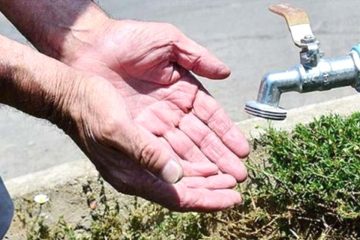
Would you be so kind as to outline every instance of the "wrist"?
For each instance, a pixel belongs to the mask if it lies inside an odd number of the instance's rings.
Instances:
[[[18,109],[31,115],[40,118],[46,119],[57,125],[66,131],[71,125],[71,120],[76,119],[74,107],[74,103],[82,83],[83,82],[79,74],[61,63],[47,57],[34,51],[28,47],[5,38],[0,37],[0,51],[2,54],[0,57],[0,102]]]
[[[78,56],[76,56],[77,50],[86,48],[87,46],[92,45],[98,35],[102,33],[103,30],[111,19],[99,8],[95,4],[91,4],[91,6],[88,6],[85,12],[80,15],[74,22],[65,24],[57,22],[52,23],[48,30],[44,29],[48,35],[46,41],[46,43],[41,46],[37,47],[40,51],[49,56],[53,57],[66,63],[71,61]]]
[[[17,28],[38,50],[45,54],[55,58],[60,59],[67,55],[68,49],[77,48],[85,44],[87,39],[84,35],[100,27],[109,17],[91,0],[63,0],[59,1],[39,0],[35,1],[23,0],[0,0],[0,10]]]

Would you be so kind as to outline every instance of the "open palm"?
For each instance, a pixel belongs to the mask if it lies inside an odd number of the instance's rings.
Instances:
[[[89,45],[85,48],[76,50],[77,57],[65,60],[68,64],[79,69],[92,72],[109,80],[123,99],[131,118],[140,128],[144,128],[151,137],[155,137],[161,141],[162,145],[176,156],[184,171],[184,176],[177,184],[168,184],[124,156],[119,156],[97,164],[97,167],[105,179],[121,192],[138,195],[161,204],[169,208],[183,211],[190,210],[206,211],[224,209],[242,201],[240,195],[232,189],[237,182],[246,179],[246,169],[238,157],[245,157],[249,152],[247,142],[220,106],[187,70],[191,70],[200,75],[216,79],[229,76],[229,69],[204,49],[184,36],[169,24],[127,22],[111,22],[106,31],[93,40],[96,47]]]

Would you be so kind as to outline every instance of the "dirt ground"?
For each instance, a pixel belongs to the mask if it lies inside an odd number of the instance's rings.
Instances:
[[[40,205],[34,202],[34,196],[40,193],[46,194],[49,198],[48,202],[44,204],[41,210],[41,214],[45,217],[45,221],[46,225],[51,226],[55,225],[62,216],[68,224],[79,225],[87,227],[90,222],[90,209],[87,202],[87,197],[83,190],[84,185],[88,186],[89,182],[95,195],[99,193],[99,185],[96,177],[87,178],[82,177],[69,181],[67,184],[58,186],[53,189],[41,189],[37,192],[29,193],[14,200],[15,204],[16,212],[11,226],[5,238],[11,240],[21,240],[26,239],[26,229],[30,229],[32,222],[27,222],[24,227],[24,219],[28,217],[30,212],[33,216],[37,214],[40,208]],[[113,198],[121,199],[121,204],[125,204],[128,203],[134,199],[134,197],[129,196],[118,193],[111,188],[107,183],[106,188],[108,197]]]
[[[29,223],[27,223],[25,227],[22,220],[24,217],[29,215],[28,210],[31,210],[31,214],[37,214],[39,207],[39,205],[34,202],[34,196],[41,193],[46,194],[49,198],[49,202],[45,204],[41,211],[46,217],[46,224],[49,226],[53,226],[62,216],[68,224],[84,226],[86,228],[90,222],[90,209],[87,201],[89,194],[85,194],[84,190],[84,186],[91,186],[93,196],[98,196],[101,185],[99,184],[98,177],[93,174],[89,174],[89,177],[79,177],[70,180],[65,184],[58,185],[50,189],[44,188],[16,198],[14,200],[16,211],[11,227],[5,239],[14,240],[21,240],[26,239],[26,229],[30,228]],[[113,189],[110,185],[105,182],[106,193],[110,199],[112,198],[121,199],[120,203],[122,206],[133,203],[135,198],[132,196],[122,194]],[[255,151],[251,151],[247,161],[257,162],[261,162],[267,155],[263,148],[257,144],[257,140],[251,140],[251,148]],[[140,198],[136,198],[140,203],[145,202]],[[126,208],[122,207],[122,211],[126,211]]]

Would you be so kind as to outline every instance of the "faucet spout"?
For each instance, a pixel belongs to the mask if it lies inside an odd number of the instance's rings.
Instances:
[[[274,107],[278,107],[280,99],[282,93],[290,91],[300,91],[301,87],[301,76],[298,70],[295,68],[290,70],[282,72],[278,72],[270,73],[266,74],[262,79],[258,94],[257,101],[260,103],[266,104]]]
[[[246,112],[250,114],[255,116],[273,120],[282,120],[286,118],[286,111],[279,107],[279,103],[280,99],[282,93],[290,91],[300,91],[301,85],[301,75],[297,68],[294,68],[287,71],[269,73],[264,76],[261,82],[258,94],[257,101],[248,101],[245,108]]]
[[[274,120],[282,120],[286,118],[286,111],[279,107],[280,98],[282,93],[292,91],[302,93],[314,91],[322,91],[345,86],[352,86],[359,90],[359,70],[357,62],[360,62],[359,54],[353,50],[348,56],[340,57],[332,59],[320,59],[316,67],[306,68],[300,64],[287,71],[270,73],[264,76],[261,82],[258,94],[257,101],[250,101],[246,103],[245,110],[250,114],[256,116]]]

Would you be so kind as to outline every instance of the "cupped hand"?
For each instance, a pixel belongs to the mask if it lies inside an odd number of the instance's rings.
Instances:
[[[121,192],[138,195],[173,209],[206,211],[223,209],[240,202],[240,195],[232,189],[238,181],[246,179],[246,170],[243,163],[239,158],[245,157],[249,151],[248,143],[220,106],[188,71],[188,69],[199,75],[215,79],[226,78],[230,72],[227,67],[202,47],[188,39],[171,25],[158,23],[146,23],[131,21],[111,21],[93,36],[84,40],[87,44],[62,60],[73,67],[100,75],[112,83],[123,100],[119,105],[126,105],[130,118],[150,139],[159,140],[162,144],[161,146],[173,156],[177,156],[177,161],[182,166],[184,178],[174,185],[166,183],[145,169],[115,152],[111,162],[104,157],[95,163],[105,179]],[[154,160],[159,156],[150,153]]]
[[[184,211],[194,210],[199,211],[213,211],[230,207],[241,202],[240,194],[232,189],[236,184],[236,180],[233,175],[240,179],[245,179],[246,171],[243,165],[232,151],[224,146],[223,141],[229,143],[229,147],[240,155],[247,154],[246,145],[242,142],[238,142],[238,138],[231,122],[222,122],[222,109],[213,107],[214,113],[209,113],[203,109],[205,102],[216,105],[215,101],[201,90],[193,77],[189,75],[171,86],[165,87],[151,83],[147,85],[131,85],[143,82],[119,80],[116,88],[106,80],[99,77],[88,78],[82,81],[81,88],[73,89],[77,94],[71,94],[73,103],[70,107],[70,112],[75,113],[71,127],[67,132],[83,150],[95,165],[103,177],[120,192],[136,195],[158,203],[173,210]],[[216,123],[227,124],[228,129],[217,127]],[[119,92],[124,91],[124,98]],[[202,121],[208,122],[207,126]],[[138,94],[134,94],[135,88]],[[181,166],[179,170],[177,163]]]
[[[100,27],[89,32],[74,32],[73,35],[79,38],[80,42],[86,43],[79,48],[68,50],[62,60],[71,65],[88,60],[105,66],[120,75],[125,79],[134,79],[143,80],[165,85],[173,83],[180,79],[187,74],[186,70],[191,71],[197,75],[212,79],[224,79],[230,75],[230,69],[212,54],[208,50],[187,37],[173,25],[165,23],[144,22],[129,20],[116,20],[108,19]]]

